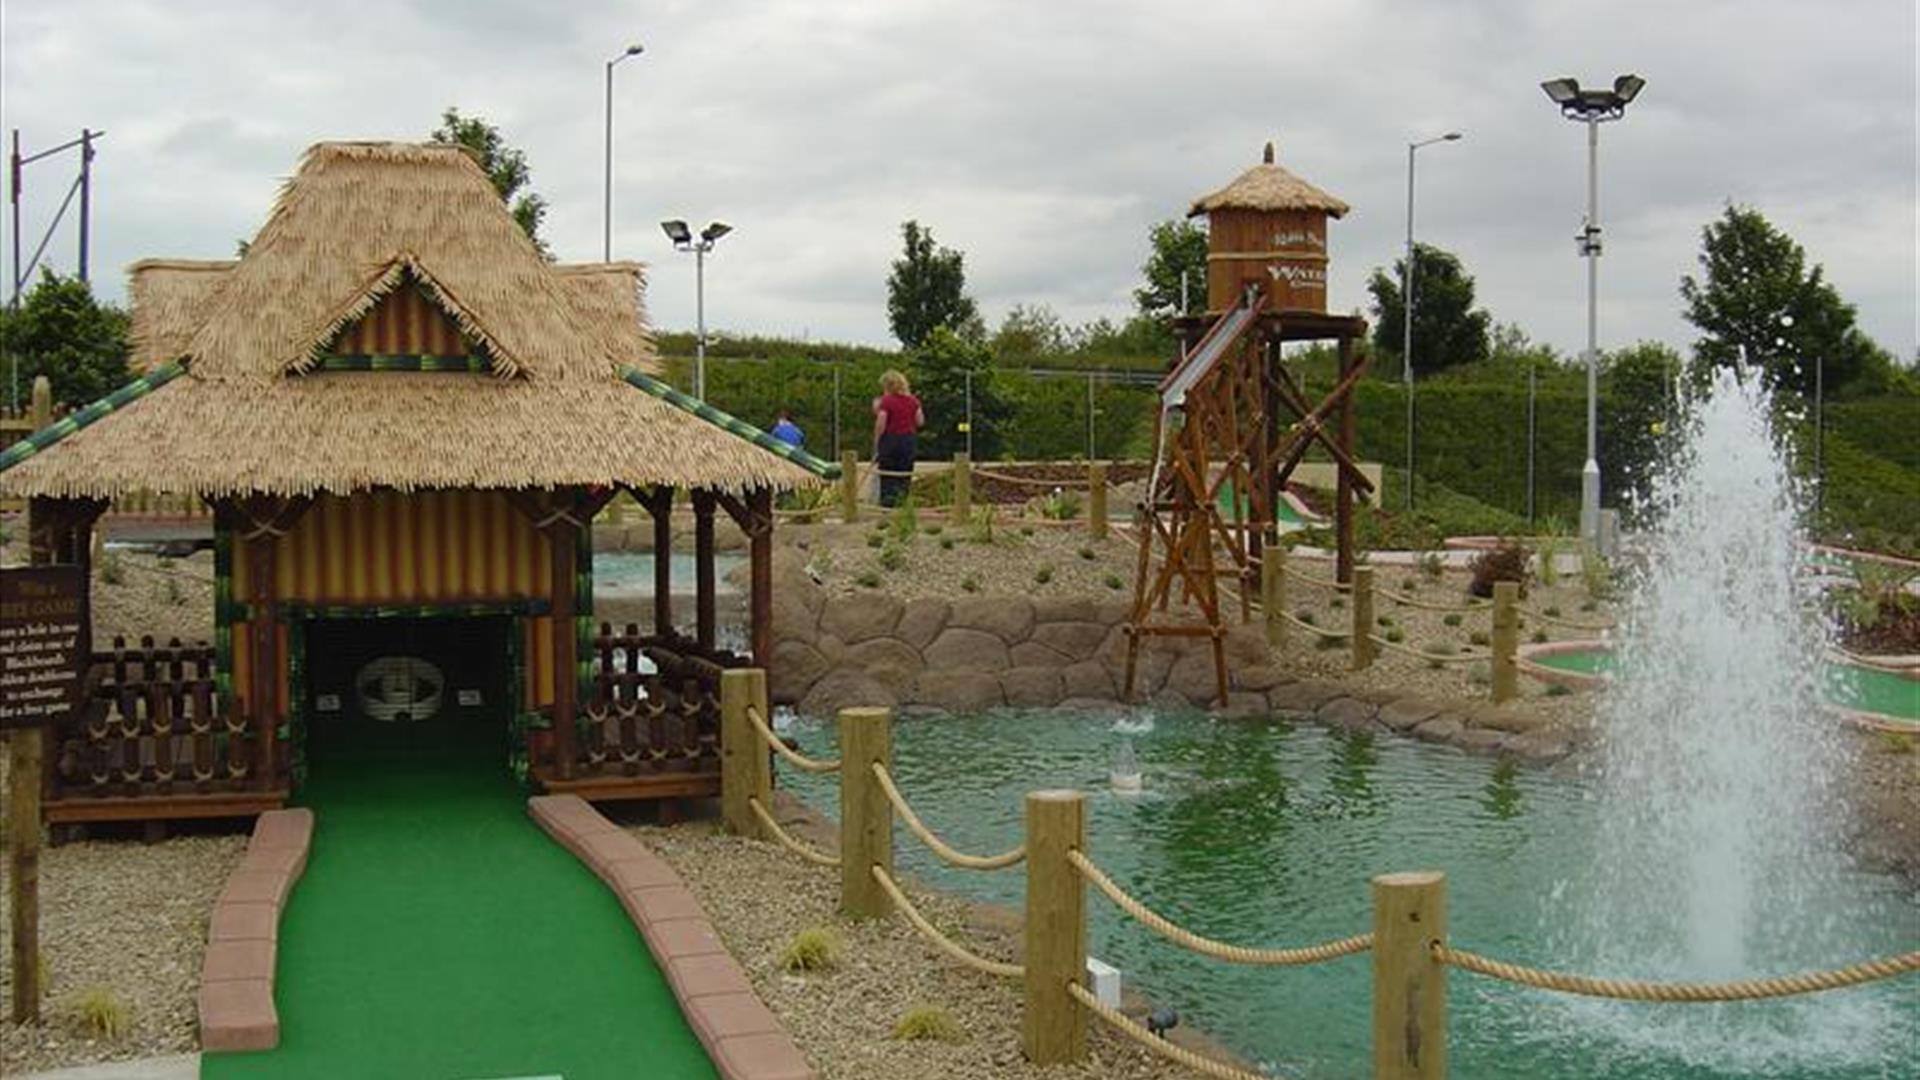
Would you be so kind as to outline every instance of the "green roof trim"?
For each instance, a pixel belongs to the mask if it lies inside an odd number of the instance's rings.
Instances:
[[[185,372],[184,364],[176,360],[160,366],[108,395],[60,419],[18,441],[0,452],[0,472],[4,472],[80,430],[167,384]]]
[[[627,383],[749,442],[824,479],[831,480],[840,478],[840,465],[823,460],[725,412],[680,391],[663,381],[648,375],[631,366],[622,366],[619,373]]]

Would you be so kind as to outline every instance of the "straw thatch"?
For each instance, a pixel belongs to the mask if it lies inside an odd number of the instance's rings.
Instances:
[[[1305,210],[1323,211],[1335,218],[1343,217],[1351,209],[1347,203],[1309,183],[1275,163],[1273,143],[1267,143],[1263,162],[1247,170],[1225,187],[1196,199],[1191,206],[1189,217],[1221,210],[1245,210],[1268,211]]]
[[[236,262],[149,260],[135,265],[132,290],[137,363],[145,370],[179,359],[187,373],[52,441],[0,474],[0,494],[105,498],[135,490],[202,495],[345,493],[371,488],[534,487],[613,484],[786,489],[819,483],[821,462],[792,460],[623,380],[624,370],[659,371],[640,300],[644,271],[635,263],[553,266],[542,259],[473,160],[458,148],[430,144],[332,143],[312,147],[244,256]],[[326,346],[391,290],[412,281],[486,350],[491,374],[316,370]]]

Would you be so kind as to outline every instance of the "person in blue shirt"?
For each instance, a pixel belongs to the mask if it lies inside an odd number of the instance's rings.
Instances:
[[[801,428],[793,422],[790,411],[783,409],[778,412],[776,422],[769,430],[770,435],[796,448],[802,448],[804,444],[804,434]]]

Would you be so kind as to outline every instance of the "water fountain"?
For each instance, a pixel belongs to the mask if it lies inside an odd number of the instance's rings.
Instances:
[[[1834,798],[1843,770],[1838,728],[1820,709],[1820,663],[1826,634],[1813,585],[1802,571],[1801,497],[1771,419],[1774,405],[1757,379],[1722,370],[1694,408],[1673,456],[1651,485],[1647,518],[1652,522],[1618,642],[1619,675],[1597,706],[1602,748],[1595,769],[1601,805],[1590,878],[1562,892],[1567,907],[1551,915],[1567,967],[1654,978],[1718,980],[1833,966],[1856,958],[1849,922],[1891,917],[1890,911],[1863,910],[1858,892],[1842,890],[1849,871],[1834,828],[1844,808]],[[1868,998],[1851,1011],[1822,1007],[1818,1022],[1797,1023],[1795,1008],[1772,1008],[1758,1026],[1754,1006],[1645,1010],[1592,1002],[1570,1006],[1581,1022],[1615,1026],[1626,1044],[1721,1067],[1742,1063],[1766,1070],[1846,1056],[1900,1028]]]

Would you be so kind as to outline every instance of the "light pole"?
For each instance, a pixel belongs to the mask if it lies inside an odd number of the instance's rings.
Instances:
[[[605,63],[605,141],[603,209],[603,261],[611,261],[612,152],[613,140],[613,74],[615,66],[629,58],[641,54],[644,50],[640,43],[628,45],[622,53]]]
[[[696,399],[705,401],[705,380],[704,376],[706,337],[704,319],[704,258],[718,240],[732,230],[732,226],[720,221],[712,221],[695,238],[684,220],[675,219],[661,222],[661,227],[678,251],[695,253],[696,257],[696,299],[697,321],[696,360],[694,395]]]
[[[1597,199],[1598,123],[1622,118],[1625,108],[1645,86],[1645,80],[1631,73],[1616,78],[1611,89],[1582,89],[1574,78],[1553,79],[1542,83],[1542,88],[1566,117],[1588,125],[1588,209],[1582,232],[1576,238],[1579,253],[1588,260],[1587,409],[1586,456],[1582,474],[1581,536],[1597,548],[1599,540],[1600,473],[1597,458],[1597,267],[1602,248]]]
[[[1415,153],[1420,148],[1440,142],[1458,141],[1462,134],[1453,130],[1442,135],[1408,144],[1407,205],[1407,225],[1405,259],[1403,265],[1403,383],[1406,401],[1406,486],[1405,507],[1410,510],[1413,506],[1414,468],[1414,396],[1412,343],[1414,250],[1414,203]]]

